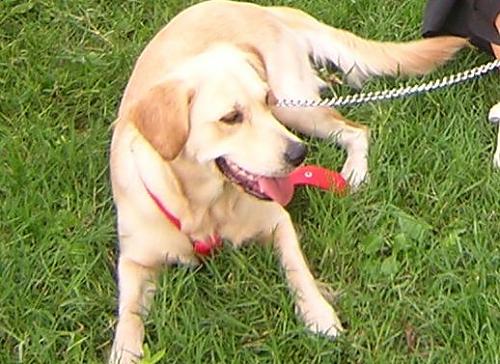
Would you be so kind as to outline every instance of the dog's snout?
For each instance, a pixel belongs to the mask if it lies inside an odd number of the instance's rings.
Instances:
[[[299,166],[304,160],[306,156],[307,152],[306,146],[302,143],[298,142],[289,142],[289,143],[286,149],[284,156],[287,163],[293,166]]]

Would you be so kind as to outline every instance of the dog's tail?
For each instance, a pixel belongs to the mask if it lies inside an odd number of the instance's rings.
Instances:
[[[307,14],[300,11],[288,8],[273,8],[272,12],[286,22],[307,46],[310,55],[314,61],[320,64],[332,63],[344,73],[350,83],[359,86],[370,76],[393,75],[418,75],[427,73],[452,58],[454,54],[468,43],[464,38],[449,36],[444,36],[407,42],[381,42],[364,39],[349,32],[325,25]]]
[[[355,85],[359,86],[370,76],[393,75],[419,75],[427,73],[452,58],[454,54],[466,44],[466,39],[450,36],[445,36],[400,43],[392,42],[379,42],[364,39],[346,31],[331,28],[321,34],[306,33],[304,36],[309,46],[313,59],[320,64],[331,62],[345,73],[349,81]]]

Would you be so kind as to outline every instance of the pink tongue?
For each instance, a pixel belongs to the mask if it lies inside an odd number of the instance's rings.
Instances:
[[[293,197],[294,191],[294,185],[288,177],[276,178],[261,177],[258,179],[258,183],[261,190],[263,192],[270,198],[283,206],[287,205]]]
[[[278,178],[260,177],[258,183],[261,191],[274,201],[284,206],[290,202],[293,196],[295,186],[306,185],[329,191],[334,191],[338,193],[345,192],[348,186],[342,175],[334,171],[329,170],[322,167],[311,165],[305,165],[295,169],[287,176]]]

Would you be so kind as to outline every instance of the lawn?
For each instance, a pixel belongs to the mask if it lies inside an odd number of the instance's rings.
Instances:
[[[343,197],[306,189],[300,190],[289,209],[300,232],[303,248],[314,273],[338,293],[335,305],[348,330],[336,342],[308,334],[293,313],[293,302],[272,249],[253,246],[236,251],[229,248],[197,270],[178,268],[163,273],[152,311],[146,323],[149,362],[178,363],[500,363],[500,173],[491,166],[497,130],[485,120],[488,108],[500,99],[497,74],[463,85],[417,97],[342,109],[352,119],[361,121],[372,128],[371,171],[370,182],[356,194]],[[0,3],[0,244],[0,363],[104,363],[109,352],[116,318],[115,262],[117,241],[107,162],[112,123],[123,90],[135,60],[144,46],[160,27],[191,2],[187,1],[103,1],[5,0]],[[326,22],[378,40],[407,40],[419,37],[423,0],[308,0],[279,2],[302,8]],[[339,170],[346,155],[326,141],[308,140],[311,150],[307,161]],[[470,48],[448,65],[423,79],[428,80],[486,62],[487,57]],[[365,89],[378,90],[403,82],[384,79],[371,81]]]

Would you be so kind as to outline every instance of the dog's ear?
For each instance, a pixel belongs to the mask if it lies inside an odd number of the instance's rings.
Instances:
[[[142,99],[132,106],[128,113],[128,117],[135,125],[138,130],[165,160],[172,160],[178,155],[186,142],[189,131],[189,114],[190,104],[194,94],[182,81],[167,81],[167,82],[157,85],[150,89]]]

